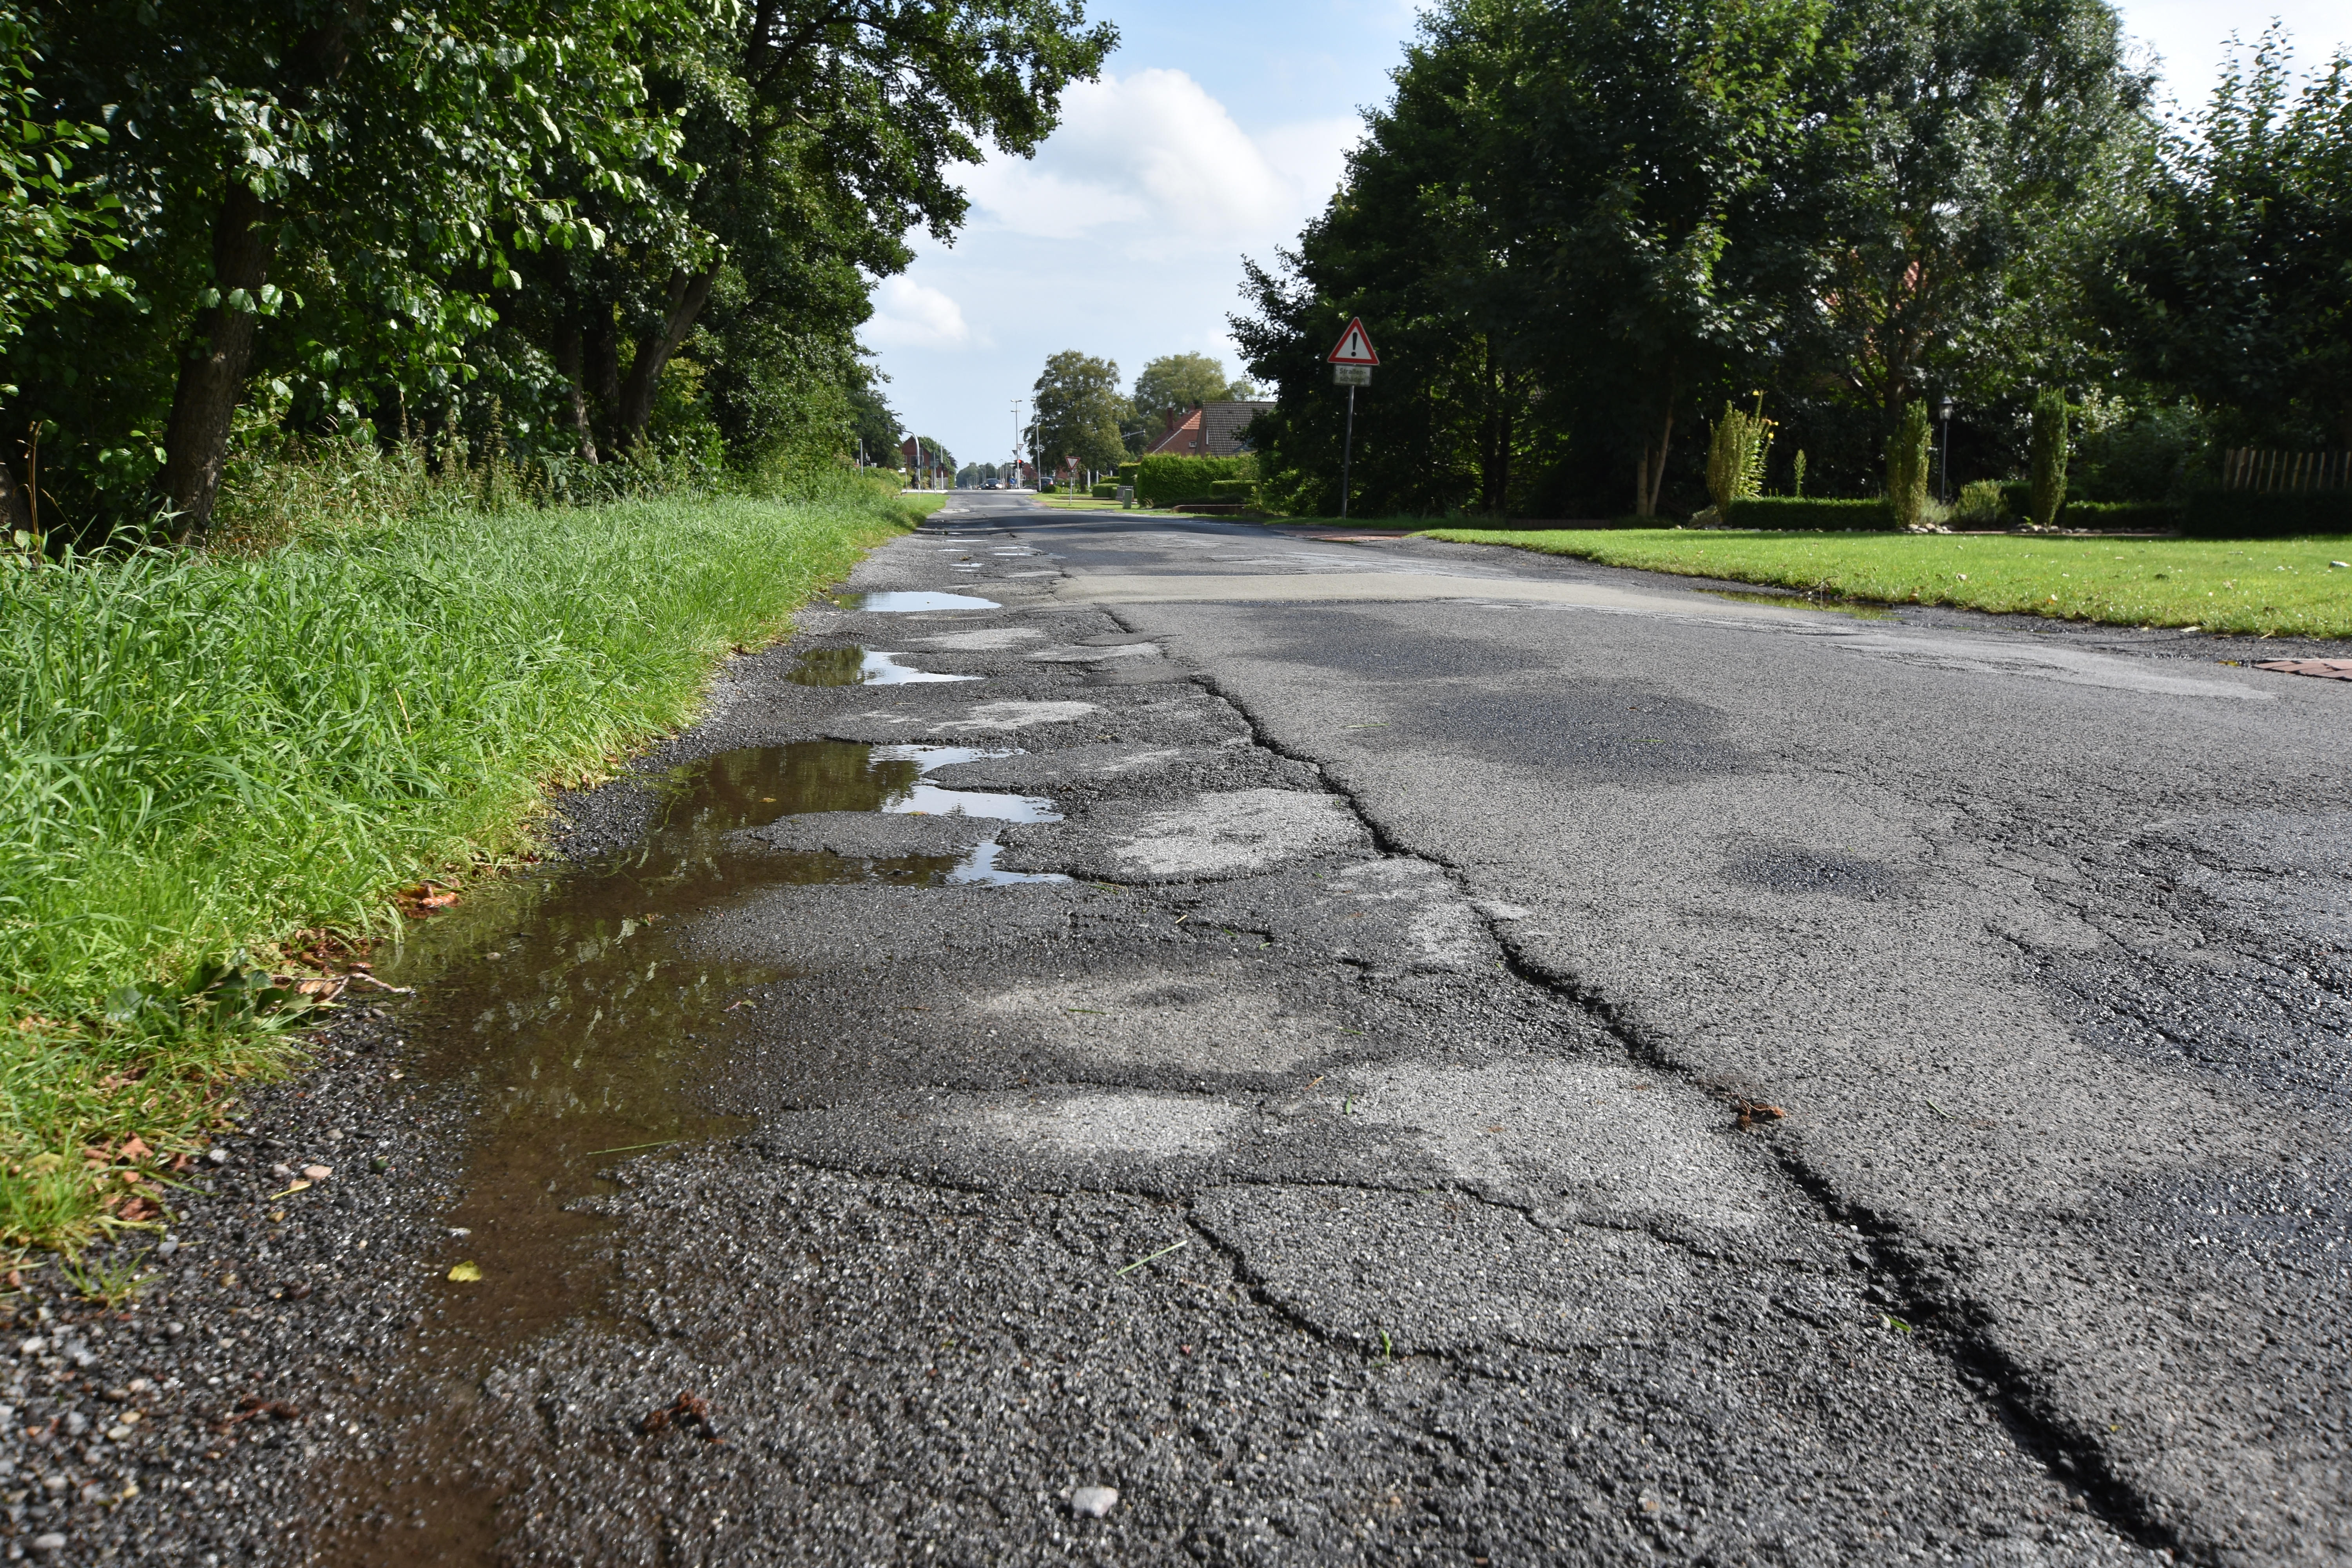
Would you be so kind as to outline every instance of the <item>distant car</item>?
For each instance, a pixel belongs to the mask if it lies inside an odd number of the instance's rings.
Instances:
[[[995,489],[1000,488],[998,481],[992,480],[983,481],[982,488],[985,489]]]

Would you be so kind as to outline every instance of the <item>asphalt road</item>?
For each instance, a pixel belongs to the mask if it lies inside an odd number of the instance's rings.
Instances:
[[[190,1205],[162,1281],[125,1315],[77,1319],[60,1300],[9,1394],[41,1439],[12,1454],[11,1557],[49,1531],[49,1560],[372,1563],[2324,1563],[2352,1555],[2346,1464],[2350,832],[2340,800],[2352,688],[2256,671],[2231,643],[1917,610],[1869,619],[1709,595],[1683,581],[1428,542],[1352,544],[967,497],[859,569],[859,594],[952,593],[976,604],[849,598],[809,611],[793,644],[730,665],[709,716],[617,784],[567,802],[563,858],[443,915],[378,972],[421,993],[352,1012],[320,1038],[320,1070],[260,1097]],[[83,1436],[106,1387],[147,1418]],[[340,1151],[334,1177],[289,1194],[284,1174]]]

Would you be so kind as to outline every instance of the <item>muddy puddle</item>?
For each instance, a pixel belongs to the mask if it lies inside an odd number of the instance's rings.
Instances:
[[[341,1523],[320,1542],[316,1559],[329,1563],[494,1563],[498,1489],[460,1457],[480,1378],[502,1352],[566,1319],[600,1312],[613,1267],[593,1244],[604,1220],[570,1211],[578,1199],[612,1188],[596,1174],[635,1156],[737,1131],[749,1124],[710,1111],[700,1091],[730,1052],[742,996],[775,972],[688,955],[673,937],[698,912],[762,887],[856,881],[933,885],[1065,880],[997,870],[992,841],[961,855],[861,860],[746,845],[740,833],[807,813],[932,813],[1013,822],[1057,819],[1044,797],[946,790],[923,780],[932,769],[1011,752],[976,748],[814,742],[721,753],[661,778],[654,825],[638,845],[600,862],[484,882],[458,907],[415,929],[403,947],[379,955],[379,975],[419,991],[404,1023],[418,1052],[411,1076],[462,1090],[477,1109],[457,1208],[441,1217],[448,1232],[440,1253],[423,1260],[438,1321],[408,1376],[387,1387],[379,1414],[387,1426],[409,1426],[396,1475],[353,1464],[334,1480]]]
[[[811,649],[802,655],[786,679],[800,685],[827,687],[863,685],[885,686],[924,683],[969,681],[983,679],[978,676],[931,672],[897,663],[901,654],[855,647]]]
[[[938,591],[877,591],[834,595],[834,603],[842,609],[883,613],[908,613],[951,610],[1002,609],[999,602],[977,596]]]

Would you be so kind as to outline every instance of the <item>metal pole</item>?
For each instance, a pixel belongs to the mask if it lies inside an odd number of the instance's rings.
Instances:
[[[1343,446],[1343,468],[1340,519],[1343,522],[1348,519],[1349,503],[1349,475],[1351,461],[1353,417],[1356,399],[1356,386],[1351,384],[1349,389],[1348,411],[1345,440]]]

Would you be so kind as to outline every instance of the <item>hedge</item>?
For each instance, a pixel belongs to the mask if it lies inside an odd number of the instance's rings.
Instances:
[[[1828,500],[1769,497],[1734,501],[1727,521],[1730,527],[1772,531],[1892,531],[1895,526],[1894,510],[1886,500]]]
[[[1094,500],[1116,500],[1120,487],[1113,483],[1097,483],[1091,487],[1090,494]]]
[[[2181,521],[2182,530],[2191,537],[2228,539],[2273,538],[2352,533],[2352,490],[2282,493],[2210,489],[2191,493]]]
[[[1229,499],[1216,494],[1217,481],[1255,480],[1255,462],[1252,457],[1213,458],[1149,456],[1140,460],[1133,481],[1139,500],[1150,505],[1163,506],[1183,502]]]
[[[2182,526],[2182,508],[2176,503],[2138,501],[2115,502],[2068,501],[2061,507],[2057,525],[2063,529],[2128,532],[2175,531]]]

